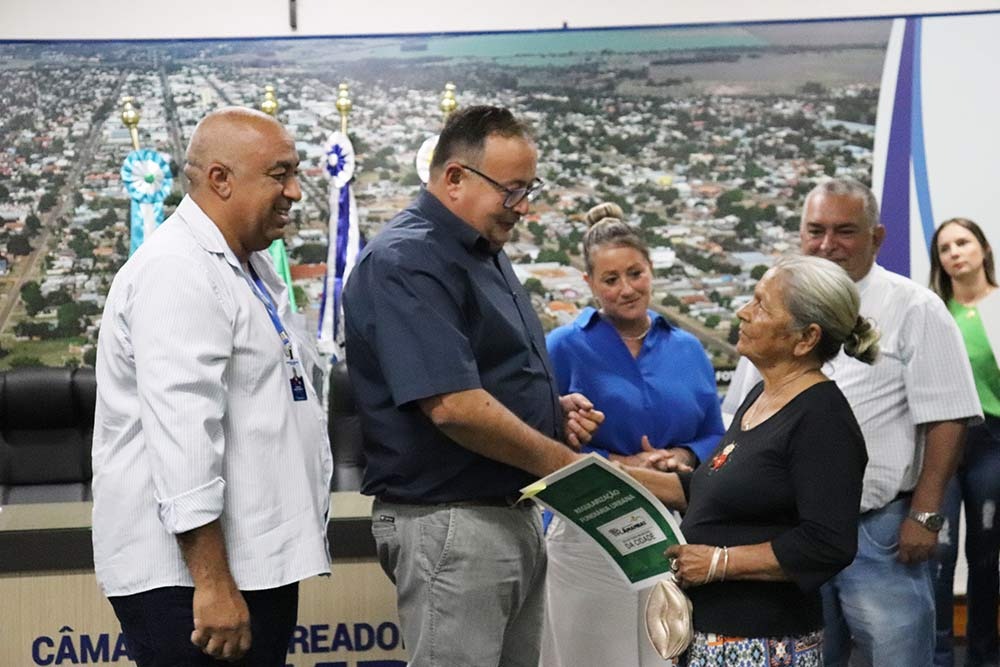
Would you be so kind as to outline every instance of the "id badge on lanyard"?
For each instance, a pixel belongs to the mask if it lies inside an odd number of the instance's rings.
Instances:
[[[307,401],[307,393],[304,379],[301,373],[301,362],[295,357],[292,342],[278,314],[277,309],[259,277],[252,267],[248,264],[250,275],[252,279],[251,287],[256,296],[264,305],[282,343],[285,362],[292,372],[290,383],[291,394],[294,401]]]

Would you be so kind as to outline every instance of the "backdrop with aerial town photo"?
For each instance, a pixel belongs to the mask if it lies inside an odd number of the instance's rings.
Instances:
[[[164,203],[167,216],[184,194],[183,150],[196,123],[207,111],[228,104],[261,107],[267,84],[274,87],[279,119],[293,132],[300,154],[303,195],[286,238],[298,306],[315,330],[327,259],[329,177],[324,170],[327,137],[342,124],[336,104],[340,83],[353,101],[347,124],[358,162],[353,183],[362,233],[369,238],[419,191],[416,150],[442,126],[441,93],[452,82],[458,104],[507,104],[536,128],[544,190],[507,249],[547,329],[570,320],[590,299],[581,271],[582,214],[597,201],[617,201],[651,246],[655,275],[654,307],[699,337],[720,370],[733,367],[734,313],[748,299],[755,281],[780,254],[795,250],[802,197],[820,178],[847,175],[897,195],[892,212],[902,231],[890,234],[889,268],[926,273],[925,218],[997,211],[994,187],[961,211],[956,204],[981,176],[968,162],[929,170],[935,151],[950,151],[965,162],[970,153],[997,155],[999,130],[978,118],[986,132],[959,150],[930,131],[939,122],[966,136],[971,130],[950,111],[934,115],[933,87],[963,78],[948,67],[935,80],[928,46],[966,25],[977,38],[959,40],[967,51],[980,48],[997,26],[997,13],[973,16],[393,37],[162,41],[0,43],[0,321],[0,369],[28,365],[93,365],[101,308],[112,277],[129,255],[129,201],[121,176],[121,164],[134,145],[121,119],[121,98],[131,95],[140,116],[138,143],[161,153],[174,171],[173,190]],[[937,194],[928,179],[964,176],[957,192]],[[890,142],[907,136],[903,157]],[[956,59],[955,46],[935,46]]]

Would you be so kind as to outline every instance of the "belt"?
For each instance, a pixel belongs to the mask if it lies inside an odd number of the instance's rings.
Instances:
[[[398,504],[422,506],[445,506],[460,507],[464,506],[475,507],[500,507],[511,508],[529,505],[530,501],[519,502],[520,494],[515,493],[502,496],[492,496],[469,499],[441,501],[429,501],[420,499],[402,498],[388,494],[380,494],[375,497],[377,501],[394,504]]]
[[[902,491],[890,501],[881,507],[877,508],[873,508],[862,512],[860,516],[864,517],[870,514],[881,511],[890,505],[898,501],[911,499],[913,495],[913,491]]]

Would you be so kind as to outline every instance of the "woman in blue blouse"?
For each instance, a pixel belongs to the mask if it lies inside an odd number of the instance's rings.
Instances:
[[[713,369],[699,341],[649,309],[653,269],[646,244],[622,219],[622,211],[616,204],[602,204],[588,211],[587,221],[592,225],[582,241],[587,280],[599,309],[586,308],[572,324],[554,330],[546,341],[561,393],[581,392],[605,413],[605,421],[585,449],[627,465],[671,470],[692,468],[712,451],[724,433]],[[546,628],[542,648],[542,667],[628,665],[663,665],[646,638],[642,610],[646,593],[633,592],[614,574],[596,547],[582,534],[555,518],[547,531],[549,562],[547,578]]]

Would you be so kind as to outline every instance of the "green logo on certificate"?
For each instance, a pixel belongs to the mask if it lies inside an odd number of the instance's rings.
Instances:
[[[632,478],[595,454],[590,454],[521,490],[525,497],[532,497],[576,528],[583,531],[599,545],[612,566],[634,589],[650,586],[669,572],[669,560],[662,555],[668,546],[685,542],[673,515],[647,490]]]
[[[644,509],[640,509],[625,516],[619,517],[596,528],[623,556],[637,550],[667,540],[666,535]],[[668,545],[664,543],[664,550]]]

